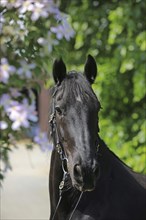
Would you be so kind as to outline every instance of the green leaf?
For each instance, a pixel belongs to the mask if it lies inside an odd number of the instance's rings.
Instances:
[[[145,74],[145,69],[142,69],[142,68],[138,71],[136,71],[133,77],[134,91],[134,101],[137,102],[141,100],[146,94],[145,80],[146,74],[145,76],[146,72]]]
[[[144,31],[140,33],[136,38],[136,42],[138,46],[139,46],[142,51],[145,51],[146,49],[146,31]]]

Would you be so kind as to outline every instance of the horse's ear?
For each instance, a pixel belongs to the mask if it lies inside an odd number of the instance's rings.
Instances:
[[[93,83],[96,77],[97,73],[97,67],[96,63],[94,59],[91,55],[88,55],[84,68],[84,74],[90,83],[91,84]]]
[[[57,59],[54,61],[53,68],[53,77],[56,84],[60,84],[66,76],[66,67],[62,59],[60,58],[61,59]]]

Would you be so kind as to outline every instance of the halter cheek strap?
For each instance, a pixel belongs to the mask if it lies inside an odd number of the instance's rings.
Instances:
[[[54,149],[55,148],[59,154],[60,158],[62,162],[62,169],[64,174],[67,174],[68,173],[66,169],[65,163],[69,161],[68,160],[63,148],[63,146],[60,140],[56,121],[56,116],[55,101],[55,97],[57,90],[57,88],[56,88],[53,94],[53,98],[52,102],[53,100],[52,107],[52,115],[51,113],[49,123],[51,128],[51,132],[50,132],[52,137]]]
[[[62,165],[63,177],[63,178],[59,186],[60,193],[61,195],[65,182],[66,178],[68,173],[66,163],[67,165],[68,160],[63,148],[63,146],[60,140],[56,121],[56,117],[55,100],[55,96],[57,92],[57,89],[59,88],[56,87],[52,97],[52,114],[50,116],[49,125],[50,123],[51,130],[51,134],[53,142],[54,148],[58,153],[60,157]]]

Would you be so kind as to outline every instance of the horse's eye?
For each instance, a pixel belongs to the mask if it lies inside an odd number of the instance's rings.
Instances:
[[[55,109],[60,116],[62,113],[62,111],[59,106],[56,106]]]

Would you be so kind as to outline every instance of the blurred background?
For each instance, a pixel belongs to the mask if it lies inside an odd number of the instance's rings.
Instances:
[[[143,17],[146,6],[143,1],[138,0],[132,1],[120,1],[116,0],[108,1],[81,1],[71,1],[72,3],[64,0],[60,7],[71,16],[71,23],[75,31],[75,36],[71,41],[66,50],[62,52],[63,57],[68,65],[68,69],[75,69],[83,71],[83,65],[85,61],[85,56],[89,53],[95,57],[98,67],[98,75],[94,86],[93,87],[95,92],[101,103],[102,109],[100,113],[100,134],[110,148],[122,159],[135,170],[141,172],[146,172],[145,167],[145,154],[146,146],[145,142],[146,128],[146,123],[145,119],[146,113],[146,90],[145,86],[146,80],[146,37],[145,24]]]
[[[27,150],[25,144],[26,146],[26,140],[18,143],[19,148],[15,149],[10,155],[11,166],[13,167],[12,172],[7,172],[6,178],[4,180],[2,184],[0,198],[1,198],[0,209],[0,219],[3,220],[45,220],[49,219],[50,207],[49,198],[48,181],[50,154],[51,156],[50,152],[44,154],[37,146],[32,150]]]
[[[0,121],[1,135],[0,145],[1,149],[1,160],[0,177],[2,186],[1,190],[2,194],[1,205],[2,203],[2,220],[17,219],[38,219],[47,219],[49,203],[48,192],[48,178],[50,155],[52,147],[47,137],[48,121],[48,89],[53,86],[52,71],[52,65],[55,58],[62,57],[67,66],[68,71],[75,70],[82,72],[87,55],[90,54],[95,58],[98,68],[98,75],[94,84],[93,88],[102,106],[99,117],[100,129],[100,134],[110,149],[114,151],[127,165],[131,166],[134,171],[146,173],[145,161],[146,157],[146,123],[145,119],[146,113],[146,52],[146,36],[144,16],[146,8],[145,2],[141,0],[113,0],[109,1],[83,0],[66,1],[40,0],[1,0],[0,7],[0,34],[1,50],[0,83],[0,105],[1,117]],[[31,213],[27,212],[25,207],[31,208]],[[25,214],[18,215],[20,211]],[[46,154],[48,159],[46,164]],[[31,160],[27,159],[31,156]]]

